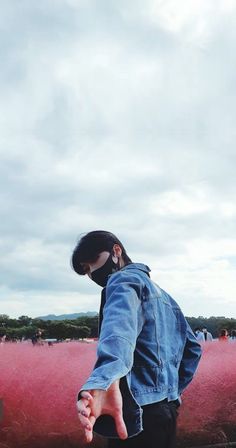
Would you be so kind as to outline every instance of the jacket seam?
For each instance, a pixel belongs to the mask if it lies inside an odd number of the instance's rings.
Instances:
[[[113,336],[109,336],[100,340],[99,339],[99,344],[101,344],[107,341],[107,340],[114,339],[120,339],[124,340],[129,343],[129,344],[132,348],[133,350],[135,347],[128,339],[123,336],[117,335],[111,335]]]

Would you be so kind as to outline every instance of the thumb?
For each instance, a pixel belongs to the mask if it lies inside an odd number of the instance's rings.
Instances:
[[[127,429],[125,423],[123,419],[122,412],[120,412],[115,415],[114,416],[115,423],[117,432],[120,439],[126,439],[128,438],[128,434]]]

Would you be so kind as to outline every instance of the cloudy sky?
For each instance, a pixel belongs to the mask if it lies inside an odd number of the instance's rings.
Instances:
[[[0,29],[1,68],[0,73],[0,182],[1,229],[0,236],[0,312],[15,317],[25,314],[31,316],[98,310],[100,288],[84,277],[80,279],[70,268],[70,256],[80,234],[95,229],[111,230],[122,240],[133,261],[143,262],[151,266],[153,279],[176,299],[187,316],[224,316],[236,318],[236,240],[235,229],[236,207],[235,155],[236,77],[236,4],[234,0],[118,0],[20,0],[4,0],[1,4]]]

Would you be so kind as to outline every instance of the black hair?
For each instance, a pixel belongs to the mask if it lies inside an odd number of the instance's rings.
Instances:
[[[232,338],[236,338],[236,330],[232,330],[231,332],[231,336]]]
[[[220,336],[227,336],[228,332],[227,329],[221,329],[220,332]]]
[[[124,247],[120,240],[112,233],[107,231],[99,230],[95,230],[97,231],[92,231],[83,236],[78,242],[74,250],[72,255],[71,262],[72,266],[76,273],[80,275],[85,275],[85,271],[81,263],[91,262],[95,262],[101,252],[106,251],[111,252],[114,244],[118,244],[122,250],[122,257],[126,265],[132,262],[128,256]]]

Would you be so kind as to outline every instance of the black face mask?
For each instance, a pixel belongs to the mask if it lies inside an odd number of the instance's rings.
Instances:
[[[97,269],[91,273],[91,278],[94,282],[103,287],[105,287],[107,283],[108,279],[108,276],[114,272],[115,272],[120,269],[120,267],[119,260],[117,264],[112,260],[112,253],[111,253],[108,258],[104,265]]]

